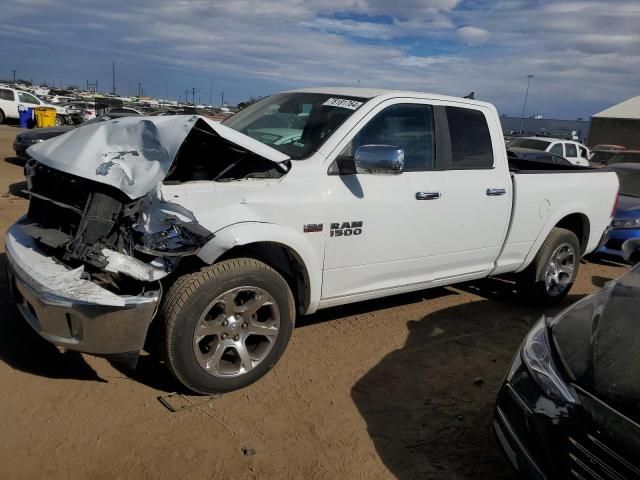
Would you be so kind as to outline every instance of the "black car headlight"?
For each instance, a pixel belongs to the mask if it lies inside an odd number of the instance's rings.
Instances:
[[[575,403],[575,399],[569,387],[563,380],[555,365],[548,336],[548,330],[545,316],[534,325],[523,343],[521,350],[521,356],[526,367],[537,384],[547,396],[555,400],[567,403]]]

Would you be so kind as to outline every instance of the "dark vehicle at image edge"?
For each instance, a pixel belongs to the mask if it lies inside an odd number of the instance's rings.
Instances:
[[[524,479],[576,479],[581,480],[604,479],[640,479],[640,320],[637,315],[640,296],[640,263],[632,270],[617,280],[610,282],[601,290],[580,300],[553,318],[543,316],[530,331],[517,352],[498,396],[493,424],[497,439],[509,460]],[[628,241],[624,247],[626,257],[638,261],[640,239]]]

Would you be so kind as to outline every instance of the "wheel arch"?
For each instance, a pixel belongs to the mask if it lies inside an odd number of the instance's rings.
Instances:
[[[581,248],[581,254],[584,254],[587,248],[590,236],[590,223],[588,217],[582,213],[573,213],[568,215],[567,215],[555,224],[553,228],[563,228],[573,232],[579,240]]]
[[[212,264],[233,258],[248,257],[264,262],[280,273],[289,284],[295,299],[298,312],[306,314],[315,312],[319,306],[322,277],[322,265],[317,248],[304,237],[288,228],[279,225],[255,222],[246,222],[229,226],[216,232],[214,237],[199,252],[198,256],[205,264]]]
[[[560,212],[550,219],[541,230],[529,251],[525,259],[516,272],[520,272],[527,268],[531,263],[540,249],[543,243],[554,227],[564,228],[576,234],[581,248],[581,255],[585,254],[589,243],[591,232],[591,227],[589,218],[582,208],[575,208]]]

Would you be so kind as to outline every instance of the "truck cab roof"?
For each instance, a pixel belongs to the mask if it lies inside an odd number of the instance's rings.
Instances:
[[[339,96],[356,97],[371,99],[376,97],[399,98],[405,97],[457,102],[472,105],[482,106],[490,108],[494,108],[492,104],[485,102],[467,98],[442,95],[415,91],[387,89],[379,88],[351,87],[312,87],[308,88],[290,90],[283,93],[292,93],[296,92],[303,93],[312,93],[327,94]]]

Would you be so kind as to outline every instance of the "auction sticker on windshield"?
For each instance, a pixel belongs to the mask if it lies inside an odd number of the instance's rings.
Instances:
[[[323,103],[324,106],[330,106],[355,110],[361,106],[363,102],[353,100],[337,98],[330,98]]]

